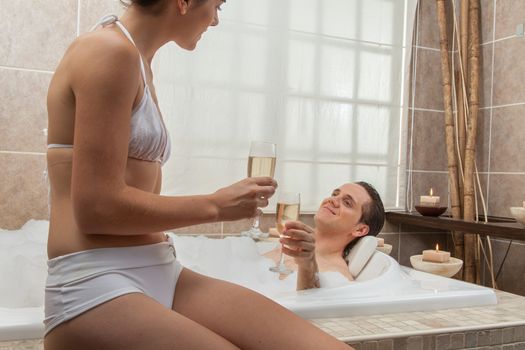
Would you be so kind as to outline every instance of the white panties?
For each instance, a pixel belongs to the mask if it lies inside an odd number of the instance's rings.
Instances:
[[[132,293],[142,293],[154,299],[166,307],[171,309],[177,281],[183,267],[176,259],[175,250],[171,242],[163,242],[149,245],[126,247],[93,249],[74,253],[58,257],[48,261],[48,274],[45,291],[45,334],[49,333],[55,327],[103,303],[122,295]]]

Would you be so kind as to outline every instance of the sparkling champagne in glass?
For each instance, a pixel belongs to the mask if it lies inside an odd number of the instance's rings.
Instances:
[[[274,177],[276,161],[276,145],[268,142],[252,141],[250,147],[247,172],[248,177]],[[259,227],[259,214],[254,219],[252,226],[249,230],[241,233],[241,235],[250,237],[255,239],[268,237],[268,233],[262,232]]]
[[[297,221],[299,217],[300,209],[300,194],[293,192],[279,194],[276,213],[276,223],[277,229],[282,237],[284,231],[286,222],[291,221]],[[281,274],[288,274],[292,272],[292,270],[287,269],[284,263],[284,255],[281,249],[281,252],[279,262],[275,267],[271,267],[270,270]]]

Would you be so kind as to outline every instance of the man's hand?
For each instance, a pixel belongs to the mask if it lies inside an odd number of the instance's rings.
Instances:
[[[295,262],[298,265],[297,290],[301,290],[315,288],[320,288],[319,281],[317,276],[318,268],[315,256],[315,230],[309,226],[298,221],[293,221],[285,223],[285,229],[280,240],[283,245],[282,249],[284,254],[294,257]]]
[[[293,257],[298,267],[310,265],[312,261],[315,261],[315,232],[313,228],[299,221],[291,221],[285,223],[285,228],[279,242],[283,244],[283,253],[292,257]]]

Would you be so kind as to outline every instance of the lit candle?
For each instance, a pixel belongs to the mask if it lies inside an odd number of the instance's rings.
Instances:
[[[430,191],[430,195],[428,196],[420,196],[420,205],[425,206],[439,206],[440,202],[440,197],[438,196],[433,196],[433,190],[431,187]]]
[[[422,256],[422,260],[424,261],[441,263],[450,261],[450,252],[445,251],[441,251],[439,250],[439,246],[440,245],[436,244],[436,249],[434,250],[424,250]]]
[[[382,238],[377,238],[376,236],[377,242],[377,246],[379,247],[383,247],[384,245],[384,239]]]

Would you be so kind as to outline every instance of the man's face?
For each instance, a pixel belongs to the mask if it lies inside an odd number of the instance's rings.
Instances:
[[[357,184],[350,183],[341,186],[332,191],[331,196],[323,200],[315,216],[316,226],[335,234],[340,233],[350,233],[355,231],[360,222],[361,217],[364,204],[372,200],[364,188]]]

